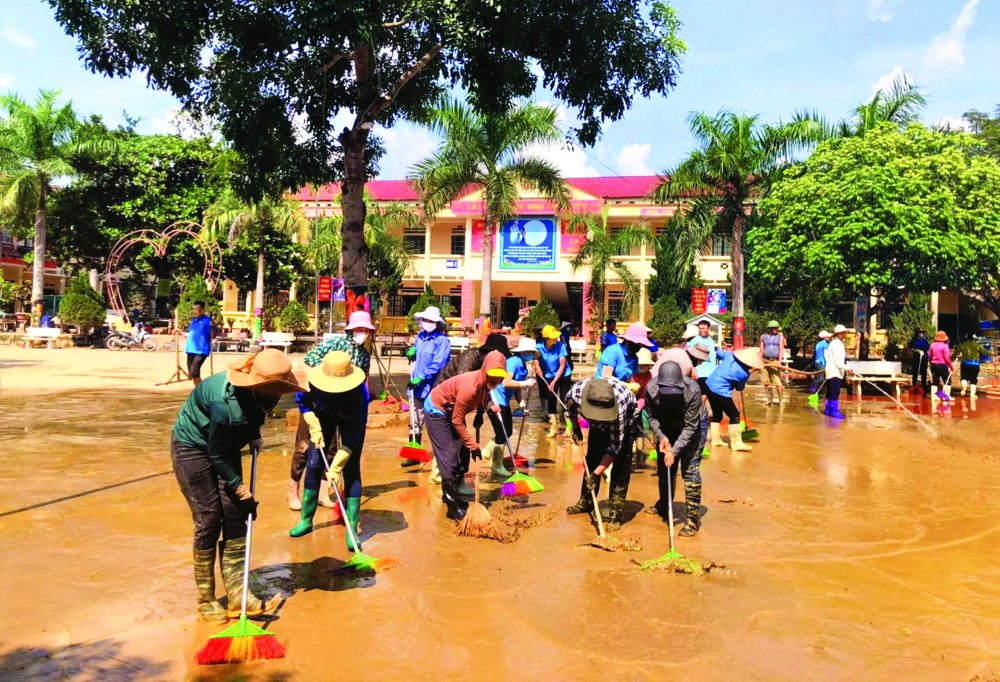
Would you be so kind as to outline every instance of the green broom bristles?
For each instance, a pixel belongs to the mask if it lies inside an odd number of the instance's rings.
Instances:
[[[286,653],[286,647],[276,640],[275,635],[247,620],[246,616],[241,616],[237,622],[218,634],[211,637],[206,644],[197,654],[196,661],[200,665],[247,662],[253,660],[282,659]]]
[[[375,573],[388,570],[395,568],[399,565],[399,561],[392,559],[380,559],[360,553],[353,554],[352,558],[335,572],[340,575]]]
[[[657,457],[657,453],[655,449],[651,449],[648,454],[647,459],[647,461],[656,461]]]
[[[518,471],[514,474],[502,485],[501,494],[504,497],[509,497],[517,495],[525,495],[542,491],[544,487],[537,479],[523,474]]]

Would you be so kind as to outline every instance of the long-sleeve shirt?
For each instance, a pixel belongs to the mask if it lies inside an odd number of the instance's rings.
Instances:
[[[826,350],[829,346],[829,341],[826,339],[822,339],[816,343],[814,351],[814,366],[818,369],[823,369],[826,365],[825,354]]]
[[[696,372],[699,379],[707,379],[713,372],[718,363],[718,353],[715,341],[710,337],[703,337],[699,335],[691,339],[688,343],[689,347],[702,346],[708,350],[710,356],[709,360],[699,363],[696,368]]]
[[[355,343],[353,339],[345,335],[337,335],[315,346],[306,353],[303,362],[310,367],[314,367],[322,363],[323,358],[331,351],[342,351],[348,353],[352,365],[362,369],[367,376],[370,371],[370,354],[366,348]]]
[[[683,410],[666,410],[666,396],[659,393],[659,386],[655,378],[648,383],[645,390],[645,413],[654,437],[654,442],[658,445],[661,439],[665,437],[671,442],[671,450],[674,455],[679,455],[689,449],[695,448],[699,445],[705,409],[700,388],[697,382],[688,376],[684,376],[683,399]]]
[[[912,351],[919,351],[926,355],[929,349],[930,343],[926,337],[922,338],[918,336],[913,336],[910,341],[908,347]]]
[[[846,375],[847,366],[846,363],[846,350],[841,339],[834,337],[825,352],[825,358],[826,362],[825,371],[825,377],[828,379],[838,378],[843,379]]]
[[[226,463],[226,458],[260,437],[260,429],[266,418],[265,411],[252,403],[254,399],[251,391],[245,391],[242,403],[225,373],[218,373],[204,380],[193,390],[179,411],[173,430],[173,436],[184,445],[205,451],[208,460],[218,476],[231,491],[242,483],[242,478]]]
[[[429,394],[437,376],[451,357],[451,344],[447,337],[439,331],[430,332],[422,331],[417,336],[414,343],[415,353],[414,363],[410,378],[419,380],[419,384],[410,388],[415,399],[424,399]]]
[[[605,380],[611,384],[615,397],[618,410],[618,419],[611,423],[613,427],[613,433],[609,441],[608,448],[604,456],[615,458],[623,446],[625,438],[638,416],[638,410],[636,397],[623,382],[612,377]],[[589,379],[575,383],[568,392],[565,403],[569,413],[571,423],[578,424],[579,408],[582,402],[583,391],[586,384],[595,379]],[[591,428],[595,428],[595,423],[591,423]]]
[[[630,356],[624,344],[618,343],[609,347],[602,352],[596,368],[595,378],[603,378],[604,367],[608,366],[612,367],[612,376],[621,381],[628,381],[638,370],[638,359],[634,356]]]
[[[929,352],[928,351],[930,365],[939,364],[946,365],[949,369],[953,368],[950,348],[946,342],[936,341],[930,345]]]
[[[424,402],[425,413],[449,416],[452,425],[464,445],[470,450],[479,450],[479,444],[469,431],[465,420],[469,412],[483,409],[487,406],[490,392],[487,382],[486,368],[473,372],[463,373],[449,379],[433,388]]]
[[[734,390],[742,392],[750,375],[748,370],[737,361],[734,352],[719,350],[716,355],[720,360],[719,365],[713,370],[706,383],[709,389],[718,396],[731,397]]]
[[[476,371],[482,368],[484,359],[483,353],[477,348],[471,348],[462,352],[448,360],[444,367],[437,375],[433,383],[435,387],[440,384],[449,379],[460,374]]]
[[[328,444],[334,442],[335,436],[339,436],[339,443],[351,450],[353,457],[360,454],[365,438],[369,398],[367,385],[363,383],[357,387],[344,393],[327,393],[311,385],[308,392],[299,393],[296,400],[301,410],[315,412],[319,420],[325,440]]]

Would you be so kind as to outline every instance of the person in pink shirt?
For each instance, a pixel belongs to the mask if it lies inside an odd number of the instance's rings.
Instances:
[[[951,350],[948,344],[948,335],[942,331],[938,331],[935,338],[935,342],[931,344],[928,353],[932,380],[937,390],[936,396],[945,401],[951,401],[950,394],[951,390],[950,377],[953,370],[953,363],[951,357]]]

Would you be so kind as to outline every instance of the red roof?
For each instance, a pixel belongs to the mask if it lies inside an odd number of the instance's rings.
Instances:
[[[610,199],[623,198],[639,198],[647,196],[655,187],[659,181],[658,176],[615,176],[607,177],[567,178],[567,183],[583,191],[600,198]],[[366,183],[366,190],[375,201],[418,201],[419,198],[408,181],[402,180],[373,180]],[[317,197],[311,187],[302,188],[294,197],[300,201],[333,201],[340,192],[340,184],[333,184],[319,189]]]

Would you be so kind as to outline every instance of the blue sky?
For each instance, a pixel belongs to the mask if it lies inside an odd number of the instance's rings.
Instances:
[[[688,46],[677,88],[667,96],[638,101],[623,120],[609,125],[597,146],[589,150],[546,149],[540,151],[560,165],[567,176],[634,174],[659,171],[679,161],[693,145],[684,119],[691,110],[714,112],[724,107],[762,114],[765,119],[788,118],[794,109],[813,108],[831,119],[843,117],[855,103],[870,98],[877,87],[903,70],[925,88],[930,103],[924,118],[931,123],[950,117],[956,120],[968,109],[992,110],[1000,99],[1000,2],[994,0],[728,0],[674,0],[684,25],[681,34]],[[112,80],[87,72],[76,53],[74,40],[64,34],[47,5],[29,0],[9,0],[0,18],[0,90],[12,90],[30,98],[39,87],[59,88],[81,114],[98,113],[114,124],[122,121],[122,109],[143,119],[139,130],[172,132],[171,118],[177,102],[167,94],[148,89],[142,76]],[[407,167],[433,150],[436,141],[423,130],[405,124],[381,133],[388,150],[380,177],[404,178]],[[558,104],[550,95],[540,91],[537,100]]]

